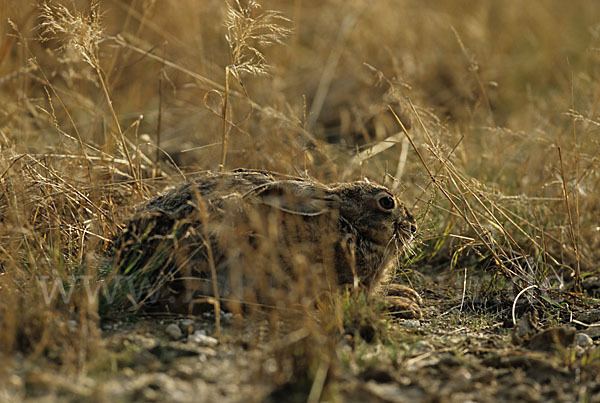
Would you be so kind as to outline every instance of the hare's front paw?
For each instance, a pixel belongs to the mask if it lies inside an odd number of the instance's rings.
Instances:
[[[394,316],[407,319],[420,319],[422,316],[421,307],[422,303],[422,299],[416,291],[409,287],[397,284],[387,284],[385,287],[385,295],[387,310]]]

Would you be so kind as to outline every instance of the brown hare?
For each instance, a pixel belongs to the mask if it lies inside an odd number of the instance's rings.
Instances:
[[[191,302],[207,297],[218,297],[233,309],[240,303],[251,304],[256,303],[279,306],[291,303],[307,304],[322,292],[341,286],[361,287],[369,291],[387,291],[391,303],[401,317],[420,317],[420,296],[410,288],[385,283],[399,251],[411,241],[416,230],[414,219],[401,201],[385,187],[364,181],[324,185],[312,180],[257,170],[240,169],[225,173],[203,173],[193,180],[170,190],[142,205],[112,248],[113,273],[121,273],[135,289],[129,296],[133,295],[137,306],[154,305],[170,311],[187,312]]]

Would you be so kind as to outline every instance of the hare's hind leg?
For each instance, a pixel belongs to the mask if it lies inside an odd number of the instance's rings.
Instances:
[[[420,306],[422,305],[422,299],[416,291],[406,286],[398,284],[387,284],[381,288],[384,293],[388,311],[393,315],[401,318],[410,319],[420,319],[422,315]]]

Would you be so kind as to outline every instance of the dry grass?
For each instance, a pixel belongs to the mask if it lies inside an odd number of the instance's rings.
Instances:
[[[202,169],[260,168],[293,174],[306,173],[323,181],[348,180],[364,175],[399,189],[420,216],[421,240],[412,259],[413,267],[442,264],[461,272],[473,256],[491,273],[507,278],[518,292],[528,286],[542,292],[561,278],[563,290],[579,292],[581,279],[597,270],[600,259],[598,106],[600,101],[598,3],[579,1],[575,7],[558,0],[547,2],[402,2],[384,0],[372,3],[304,0],[265,1],[261,9],[252,2],[193,1],[180,0],[167,7],[153,0],[112,0],[99,4],[82,1],[23,6],[22,2],[0,0],[0,342],[3,355],[21,351],[34,356],[47,356],[63,368],[84,371],[97,348],[98,307],[79,286],[67,304],[57,298],[47,305],[40,281],[69,283],[73,276],[85,276],[96,286],[99,257],[107,249],[136,204]],[[310,375],[315,397],[335,357],[331,354],[301,364]],[[330,352],[331,337],[303,338],[308,350],[318,344]],[[343,328],[344,312],[323,308]],[[309,334],[329,334],[317,325]]]

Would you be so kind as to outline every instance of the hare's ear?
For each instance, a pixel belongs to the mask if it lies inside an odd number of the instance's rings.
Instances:
[[[305,182],[293,180],[286,180],[273,182],[258,186],[243,196],[247,201],[264,204],[288,213],[306,216],[315,216],[323,214],[339,208],[340,200],[338,196],[328,191],[325,187],[314,184],[309,185]]]

